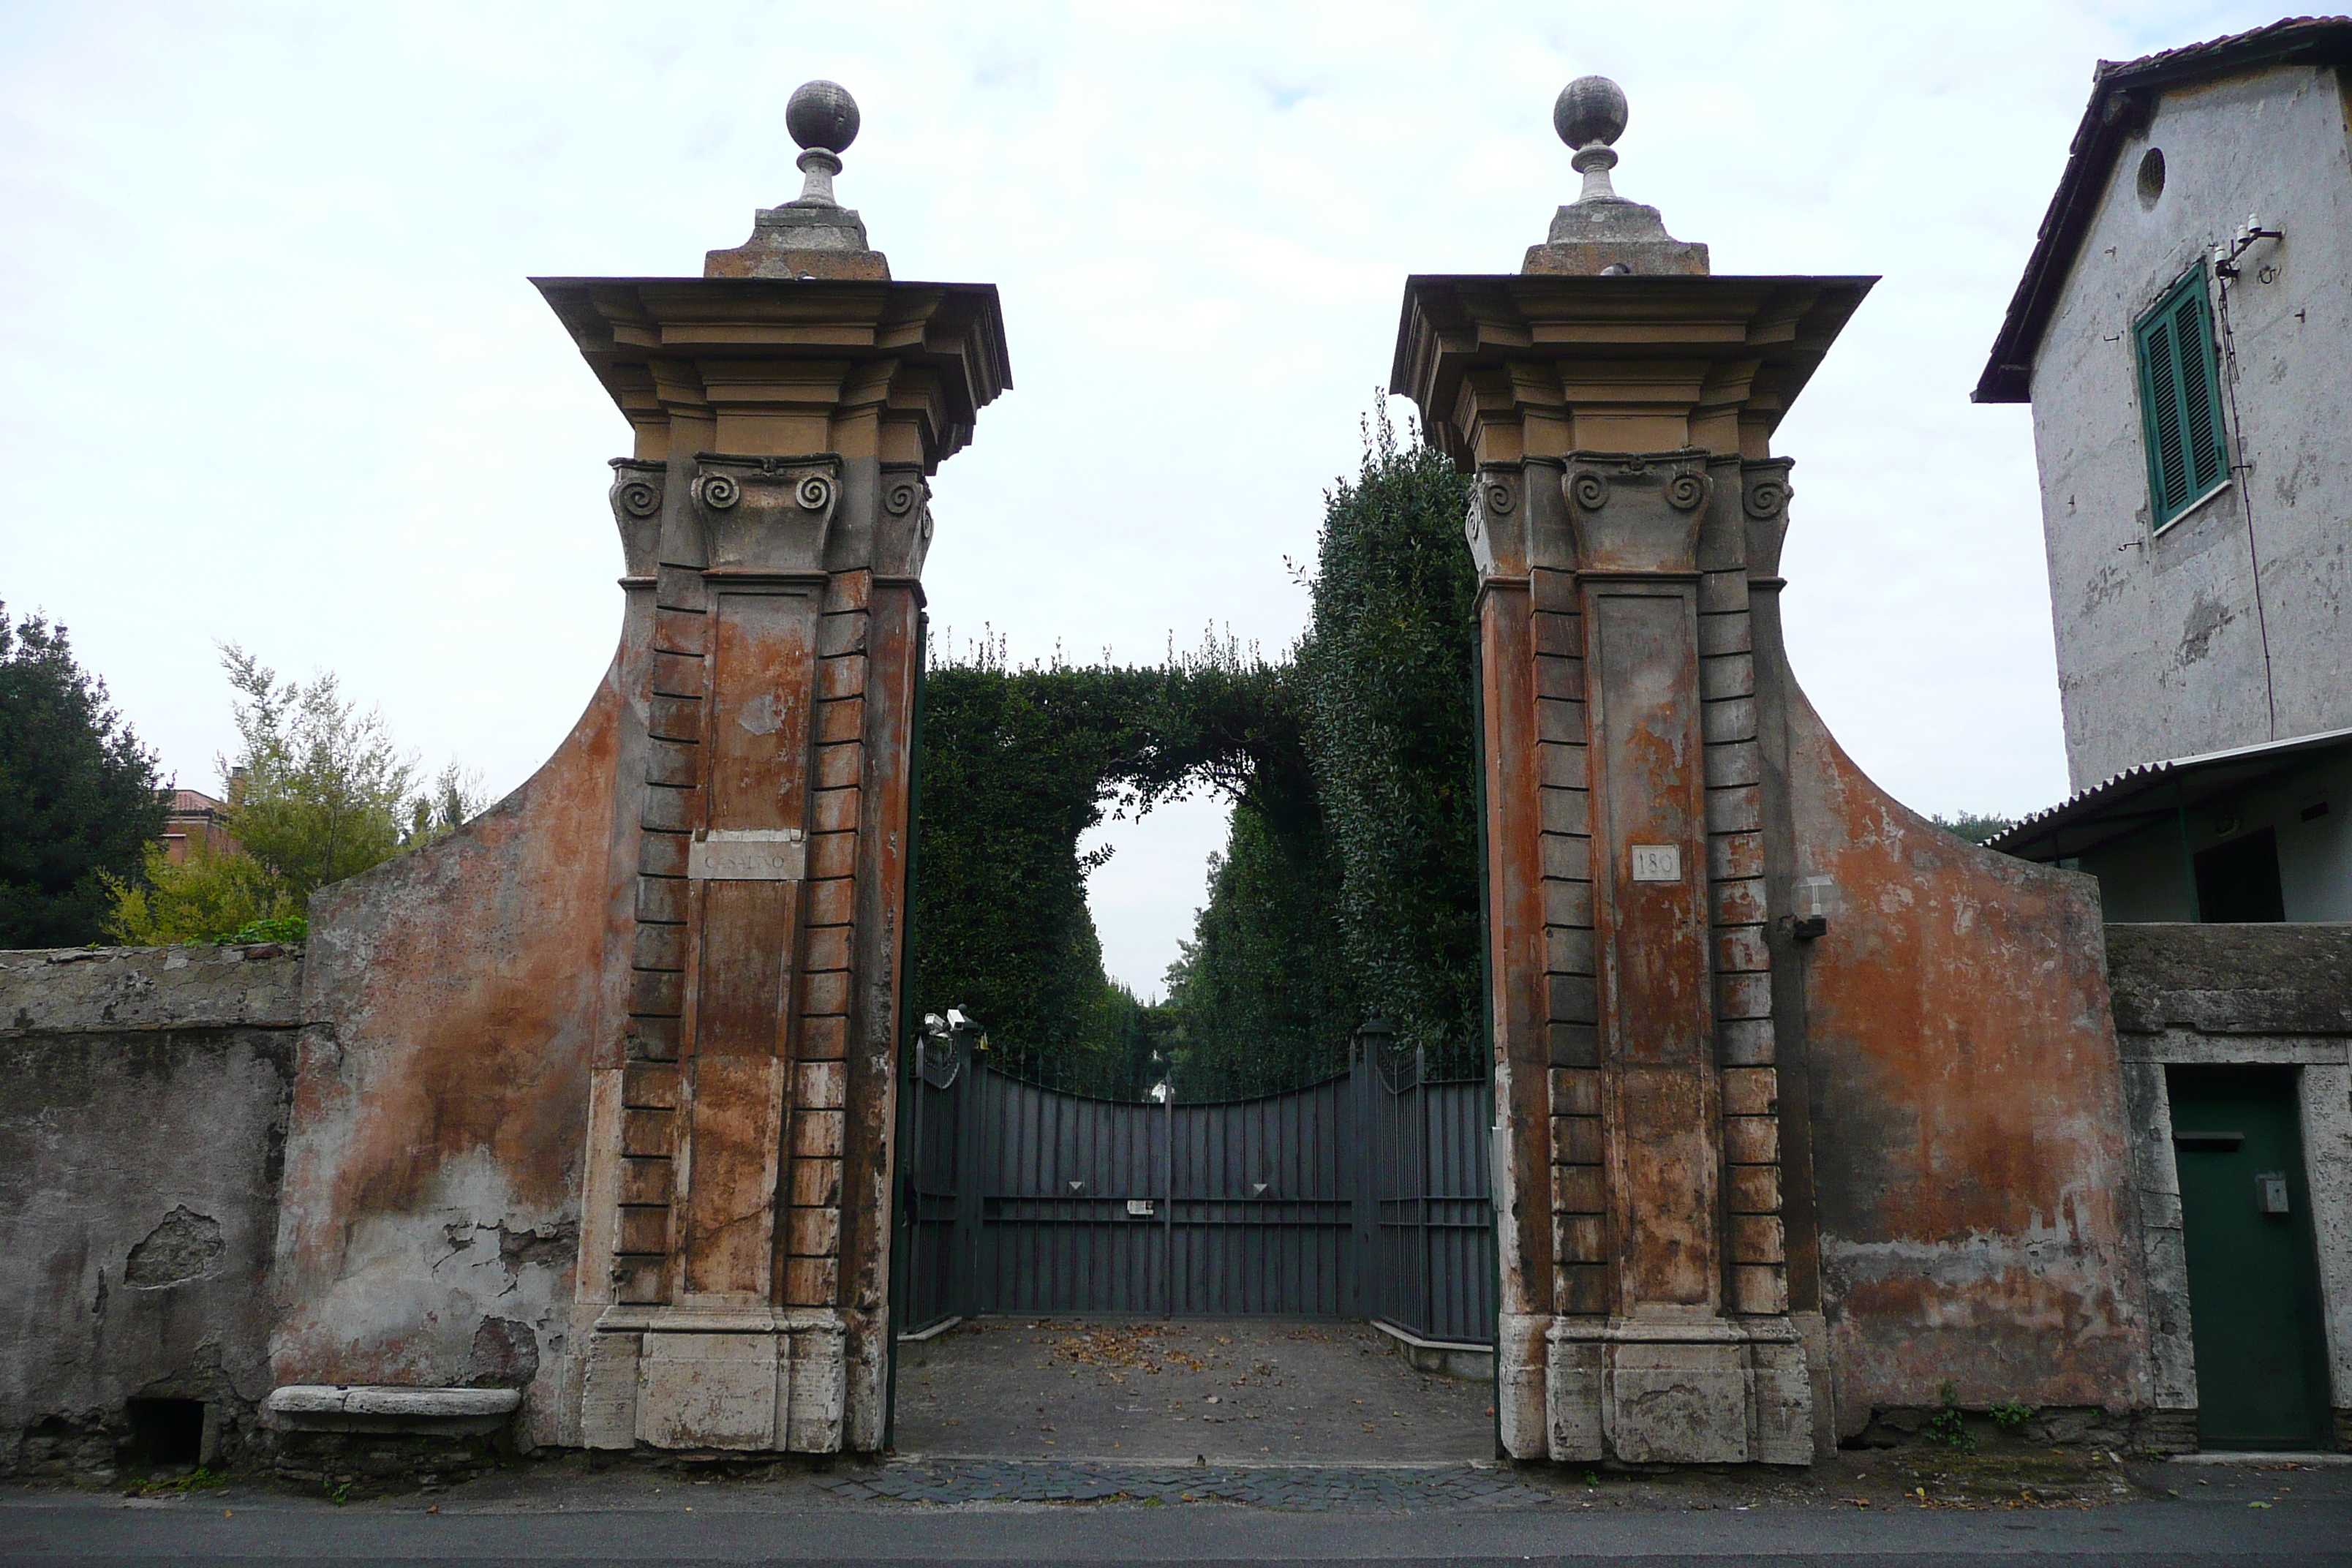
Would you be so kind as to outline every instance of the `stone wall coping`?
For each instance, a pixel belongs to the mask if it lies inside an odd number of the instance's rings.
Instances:
[[[520,1406],[521,1391],[509,1388],[419,1387],[359,1385],[283,1385],[273,1390],[265,1402],[265,1409],[277,1415],[344,1415],[426,1420],[449,1420],[507,1415]]]
[[[2260,923],[2256,924],[2120,923],[2106,926],[2107,958],[2116,1026],[2121,1035],[2159,1035],[2179,1029],[2210,1036],[2352,1036],[2352,923]]]
[[[0,951],[0,1038],[47,1034],[137,1032],[227,1027],[299,1028],[304,949],[299,945],[267,942],[215,946]]]

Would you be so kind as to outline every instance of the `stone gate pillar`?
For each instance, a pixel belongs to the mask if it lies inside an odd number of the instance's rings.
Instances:
[[[1597,77],[1564,91],[1554,117],[1586,184],[1516,276],[1415,277],[1408,283],[1391,388],[1417,401],[1428,437],[1477,477],[1465,531],[1478,565],[1498,1129],[1495,1184],[1505,1271],[1496,1370],[1504,1445],[1514,1456],[1572,1460],[1810,1463],[1822,1357],[1811,1257],[1790,1242],[1783,1210],[1806,1201],[1800,1094],[1783,1093],[1775,970],[1791,968],[1788,809],[1774,714],[1759,712],[1758,627],[1773,620],[1789,463],[1769,454],[1771,433],[1872,279],[1709,276],[1706,247],[1671,239],[1654,209],[1617,198],[1610,179],[1625,100]]]
[[[537,280],[636,434],[611,491],[629,571],[611,892],[574,1321],[580,1439],[592,1447],[825,1451],[879,1447],[885,1399],[888,1194],[909,824],[910,722],[921,650],[919,574],[931,531],[928,476],[970,439],[977,411],[1011,384],[993,286],[897,282],[831,188],[857,113],[838,87],[811,83],[787,110],[808,185],[799,200],[761,213],[745,247],[709,254],[704,278]]]

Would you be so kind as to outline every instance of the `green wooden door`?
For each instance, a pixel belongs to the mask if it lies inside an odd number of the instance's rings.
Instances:
[[[2324,1444],[2329,1425],[2327,1375],[2293,1068],[2171,1068],[2167,1073],[2182,1203],[2201,1442],[2214,1448],[2305,1449]]]

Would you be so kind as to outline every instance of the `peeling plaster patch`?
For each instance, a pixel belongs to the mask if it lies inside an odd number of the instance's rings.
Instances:
[[[180,1205],[129,1252],[124,1273],[125,1283],[135,1289],[163,1289],[207,1275],[217,1267],[226,1248],[219,1222]]]
[[[2134,1315],[2106,1289],[2082,1289],[2098,1262],[2080,1243],[2074,1216],[2046,1223],[2039,1215],[2020,1237],[1976,1233],[1957,1241],[1897,1240],[1859,1243],[1823,1234],[1820,1242],[1824,1268],[1841,1279],[1844,1296],[1889,1287],[1913,1300],[1922,1329],[1964,1329],[1996,1322],[2013,1328],[2078,1333],[2089,1327],[2113,1331]],[[2055,1292],[2047,1288],[2055,1281],[2066,1288]]]
[[[2201,595],[2193,604],[2185,622],[2179,649],[2179,664],[2184,666],[2200,661],[2209,656],[2212,640],[2220,631],[2237,618],[2236,614],[2214,599]]]
[[[347,1232],[333,1286],[280,1328],[276,1342],[279,1380],[460,1383],[499,1372],[511,1377],[525,1360],[536,1370],[548,1333],[569,1304],[578,1224],[572,1215],[538,1214],[520,1204],[493,1156],[478,1150],[451,1162],[438,1173],[424,1213],[367,1215]]]
[[[465,1372],[467,1387],[527,1387],[537,1376],[541,1357],[538,1335],[529,1324],[507,1318],[485,1318],[476,1331]]]
[[[773,693],[766,693],[746,700],[740,707],[737,723],[749,733],[762,736],[774,734],[782,726],[786,703]]]

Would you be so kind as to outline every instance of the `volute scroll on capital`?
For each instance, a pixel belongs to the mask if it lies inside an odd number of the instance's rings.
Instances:
[[[1795,491],[1788,478],[1794,460],[1782,458],[1743,462],[1741,466],[1742,504],[1748,539],[1748,557],[1751,577],[1777,580],[1780,574],[1780,559],[1789,522],[1788,508]]]
[[[843,459],[836,454],[772,458],[706,453],[696,454],[688,492],[705,541],[709,573],[731,575],[818,576],[824,571],[825,547],[843,491]]]
[[[887,461],[879,465],[879,515],[876,521],[871,564],[877,575],[886,578],[919,579],[933,531],[933,518],[929,508],[930,486],[920,463]]]
[[[667,464],[628,458],[609,460],[615,476],[608,496],[624,548],[625,581],[649,582],[656,572],[662,512],[666,495]]]
[[[1696,541],[1714,488],[1704,448],[1690,447],[1658,453],[1571,452],[1567,458],[1561,486],[1575,533],[1577,570],[1594,573],[1685,575],[1697,572]]]
[[[1491,583],[1524,582],[1534,568],[1565,569],[1572,564],[1558,478],[1560,464],[1558,458],[1528,458],[1484,464],[1476,469],[1465,520],[1465,535],[1482,580]]]
[[[1526,554],[1518,514],[1522,478],[1517,465],[1490,464],[1480,467],[1472,486],[1464,522],[1465,538],[1482,579],[1525,574]]]

